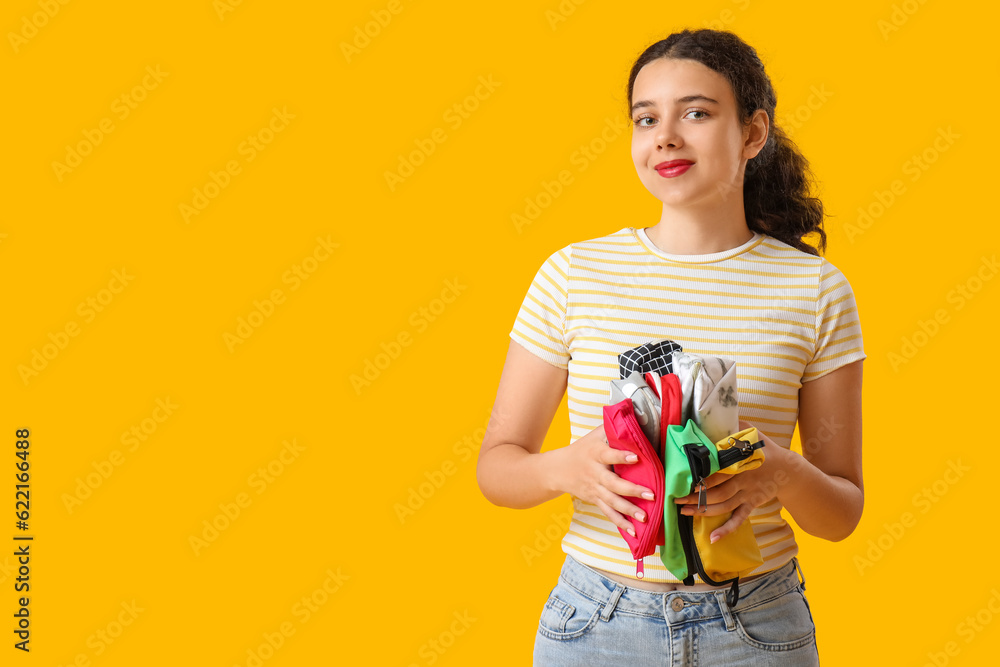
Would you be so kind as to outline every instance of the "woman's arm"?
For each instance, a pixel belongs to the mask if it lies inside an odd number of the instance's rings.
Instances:
[[[862,471],[862,359],[802,385],[799,392],[799,429],[803,455],[783,449],[782,467],[788,482],[778,485],[777,497],[802,529],[812,535],[834,541],[840,541],[852,533],[860,521],[864,502]]]
[[[618,528],[634,534],[628,514],[645,521],[645,513],[625,496],[637,496],[655,491],[623,479],[613,471],[615,464],[635,463],[639,458],[629,451],[615,449],[606,442],[603,424],[575,440],[572,444],[544,452],[540,451],[546,434],[567,386],[568,372],[542,360],[511,340],[496,399],[477,462],[477,481],[485,497],[495,505],[518,509],[533,507],[567,492],[598,507]]]
[[[518,509],[531,508],[562,494],[553,483],[554,474],[552,458],[557,458],[558,449],[540,453],[544,439],[567,386],[568,371],[541,360],[511,339],[490,419],[483,440],[477,464],[477,481],[484,496],[495,505]]]
[[[717,473],[707,478],[706,515],[733,513],[731,518],[711,534],[720,538],[736,530],[753,510],[776,496],[801,528],[811,535],[838,542],[851,534],[859,522],[863,510],[861,393],[863,360],[859,360],[802,385],[799,392],[799,428],[803,454],[781,447],[762,433],[765,461],[759,468],[734,475]],[[697,493],[675,500],[688,506],[681,511],[690,515],[696,511]],[[741,428],[751,425],[741,421]]]

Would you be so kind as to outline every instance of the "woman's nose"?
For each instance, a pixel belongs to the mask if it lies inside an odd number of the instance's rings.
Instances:
[[[672,122],[668,122],[664,121],[659,124],[656,137],[658,148],[673,147],[677,147],[681,146],[683,142],[676,124]]]

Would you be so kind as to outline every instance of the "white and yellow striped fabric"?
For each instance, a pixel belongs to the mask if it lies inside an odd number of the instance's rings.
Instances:
[[[824,258],[805,253],[767,235],[755,233],[752,239],[737,248],[705,255],[671,255],[654,246],[642,228],[625,227],[614,234],[568,245],[550,255],[534,276],[509,336],[541,359],[568,371],[568,407],[572,442],[602,424],[602,407],[608,403],[610,380],[619,378],[618,353],[645,343],[665,339],[676,341],[686,352],[727,357],[737,362],[740,417],[756,426],[782,447],[789,448],[798,413],[798,391],[802,384],[865,357],[855,296],[846,277]],[[574,513],[561,549],[587,565],[635,578],[636,564],[616,526],[595,506],[573,496]],[[799,552],[793,531],[781,513],[782,507],[776,499],[755,509],[750,518],[764,562],[750,575],[768,572],[783,565]],[[644,559],[645,581],[678,581],[661,563],[658,552]]]

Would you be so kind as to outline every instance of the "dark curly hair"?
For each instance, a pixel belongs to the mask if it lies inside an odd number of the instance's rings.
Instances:
[[[707,29],[691,30],[685,29],[647,47],[632,66],[627,87],[627,113],[631,124],[634,82],[643,65],[660,58],[695,60],[723,75],[733,89],[739,121],[746,126],[757,109],[765,110],[769,119],[769,131],[765,145],[758,155],[747,162],[744,180],[744,209],[749,230],[766,234],[807,253],[818,255],[826,249],[826,234],[823,228],[824,211],[822,201],[808,194],[812,178],[807,161],[795,144],[775,122],[776,94],[757,51],[732,32]],[[818,249],[805,242],[802,236],[815,233],[818,237]]]

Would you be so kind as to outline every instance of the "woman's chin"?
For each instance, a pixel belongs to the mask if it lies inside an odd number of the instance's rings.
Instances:
[[[666,206],[674,207],[678,208],[688,206],[696,202],[696,200],[690,192],[679,189],[670,190],[666,190],[662,188],[658,188],[649,192]]]

